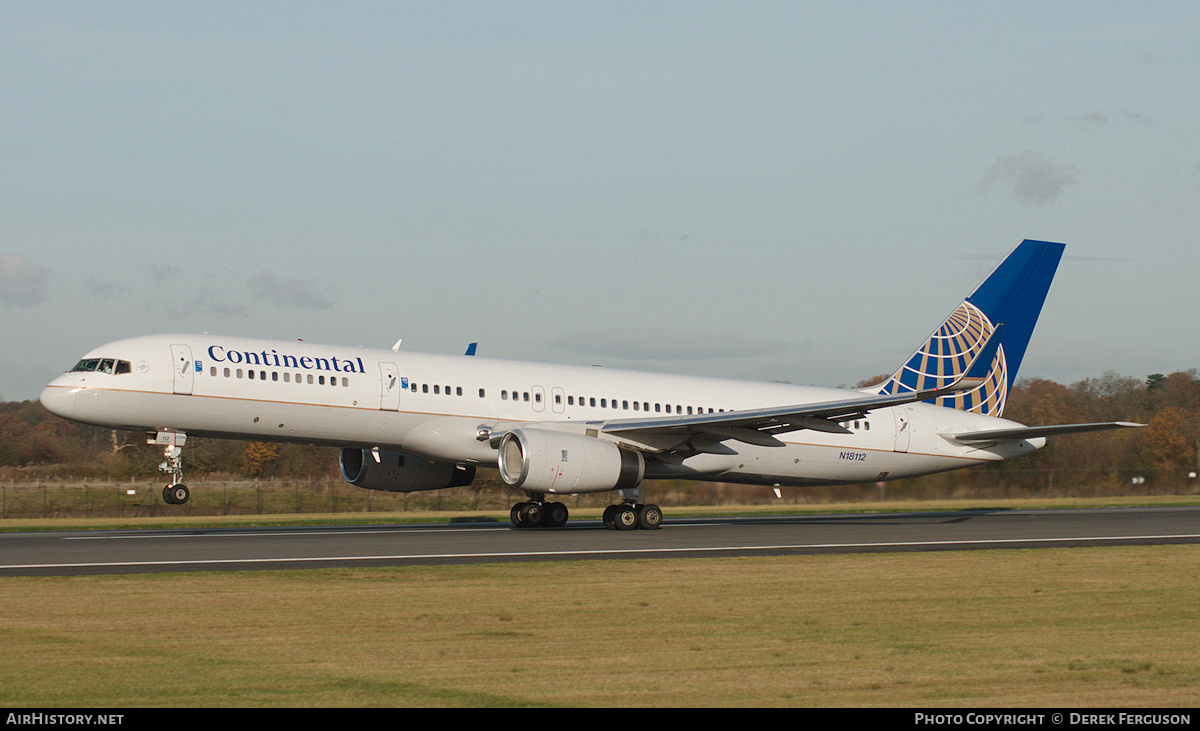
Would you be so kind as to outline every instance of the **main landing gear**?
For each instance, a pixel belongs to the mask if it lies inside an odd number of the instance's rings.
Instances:
[[[661,528],[662,518],[662,511],[657,505],[649,504],[637,504],[625,502],[605,508],[603,516],[603,521],[607,529],[626,530],[632,530],[637,528],[651,530]]]
[[[182,484],[182,462],[181,458],[182,448],[186,440],[186,434],[179,432],[158,432],[146,441],[151,444],[165,445],[164,453],[165,461],[159,465],[159,469],[171,476],[171,482],[163,488],[162,496],[165,503],[177,505],[181,505],[187,502],[190,496],[190,492],[186,485]]]
[[[564,526],[568,519],[568,509],[562,502],[544,502],[544,495],[534,495],[532,500],[515,504],[510,511],[510,516],[513,526],[518,529],[526,529],[542,527],[557,528]],[[662,513],[658,506],[651,504],[640,504],[627,500],[619,504],[609,506],[604,510],[603,521],[607,529],[624,530],[642,529],[653,530],[661,527]]]
[[[547,503],[539,499],[516,504],[510,509],[510,517],[514,527],[520,529],[542,527],[550,527],[555,528],[565,526],[570,513],[563,503],[555,502]]]

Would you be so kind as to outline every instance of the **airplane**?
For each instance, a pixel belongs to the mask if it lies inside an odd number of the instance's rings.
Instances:
[[[99,346],[46,386],[39,399],[50,412],[74,421],[117,429],[145,431],[149,442],[165,447],[161,469],[172,477],[162,493],[165,503],[184,504],[190,493],[182,478],[182,451],[188,435],[339,446],[341,474],[345,480],[364,489],[409,492],[469,485],[478,467],[497,468],[504,483],[527,494],[509,513],[515,529],[563,527],[569,516],[561,495],[615,491],[620,499],[604,510],[605,527],[624,530],[660,528],[662,509],[642,499],[645,480],[686,479],[794,487],[895,480],[1013,458],[1041,449],[1049,435],[1142,426],[1128,422],[1026,426],[1001,417],[1065,245],[1028,239],[1018,245],[887,380],[872,387],[853,390],[456,356],[371,349],[202,334],[165,334],[125,339]]]

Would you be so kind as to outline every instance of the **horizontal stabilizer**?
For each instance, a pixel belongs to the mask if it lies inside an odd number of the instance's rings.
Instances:
[[[956,434],[944,434],[943,437],[962,443],[969,444],[988,443],[1000,441],[1017,440],[1121,428],[1141,427],[1146,425],[1129,422],[1103,422],[1096,423],[1035,426],[981,431]]]

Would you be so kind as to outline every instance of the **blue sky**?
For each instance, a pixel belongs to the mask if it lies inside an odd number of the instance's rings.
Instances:
[[[1200,3],[464,2],[357,3],[5,2],[0,17],[0,396],[26,400],[84,352],[111,339],[158,332],[196,331],[361,345],[454,353],[479,340],[479,355],[833,385],[892,371],[1023,237],[1065,242],[1068,248],[1019,375],[1068,382],[1112,372],[1135,377],[1200,367],[1200,292],[1195,241],[1200,227]]]

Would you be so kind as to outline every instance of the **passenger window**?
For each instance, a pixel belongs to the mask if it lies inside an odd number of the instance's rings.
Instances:
[[[216,366],[212,366],[210,369],[210,376],[214,376],[214,378],[217,374],[217,370]]]
[[[479,391],[479,395],[480,399],[485,397],[485,389],[480,387]]]

